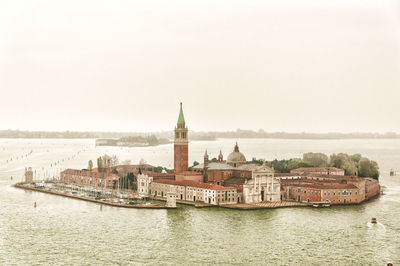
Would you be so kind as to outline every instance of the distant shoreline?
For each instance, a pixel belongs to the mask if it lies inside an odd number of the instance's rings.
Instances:
[[[201,139],[197,138],[193,139],[189,138],[189,141],[216,141],[219,139],[272,139],[295,140],[355,140],[362,139],[369,140],[367,139],[374,140],[393,140],[400,139],[400,137],[344,137],[340,138],[326,137],[315,138],[309,137],[310,138],[290,137],[219,137],[212,139]],[[40,139],[44,140],[47,139],[72,140],[76,140],[83,139],[88,140],[90,139],[95,140],[98,138],[90,137],[35,137],[0,137],[0,139]],[[171,141],[168,143],[162,143],[155,145],[146,145],[141,146],[139,145],[135,146],[133,145],[129,147],[146,147],[155,146],[174,143]],[[119,146],[117,145],[96,145],[99,146]]]
[[[298,133],[278,132],[266,132],[262,130],[257,131],[236,129],[236,131],[212,131],[208,132],[204,131],[189,131],[189,140],[194,141],[212,141],[218,139],[285,139],[328,140],[353,139],[400,139],[400,134],[395,132],[379,133],[364,132],[342,133],[335,132],[325,133],[312,133],[302,132]],[[61,132],[37,131],[4,130],[0,130],[0,138],[17,139],[110,139],[141,143],[149,142],[152,144],[166,144],[166,140],[171,140],[174,138],[173,131],[149,132],[90,132],[68,131]]]

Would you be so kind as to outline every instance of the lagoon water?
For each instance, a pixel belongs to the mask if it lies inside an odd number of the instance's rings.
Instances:
[[[291,208],[268,210],[245,211],[214,208],[198,209],[186,206],[176,210],[154,210],[113,208],[82,201],[34,192],[23,191],[12,187],[13,183],[22,180],[25,166],[32,166],[37,177],[49,178],[66,168],[86,168],[89,159],[94,160],[105,153],[117,155],[121,161],[128,159],[137,164],[142,157],[149,163],[173,168],[173,148],[172,144],[155,147],[138,148],[94,147],[95,140],[23,139],[0,139],[0,265],[58,265],[199,264],[340,265],[384,265],[388,262],[400,265],[400,140],[291,140],[269,139],[239,139],[240,149],[249,160],[253,157],[269,159],[300,157],[307,151],[330,153],[337,152],[360,153],[378,162],[381,169],[381,184],[386,187],[385,194],[359,206],[334,207],[325,209]],[[205,141],[191,142],[189,149],[190,162],[201,161],[206,147],[211,154],[211,158],[216,157],[221,149],[225,157],[232,151],[236,139],[222,139],[215,141]],[[390,168],[398,170],[399,176],[389,177]],[[379,225],[369,224],[371,217],[377,217]],[[32,206],[37,201],[37,208]]]

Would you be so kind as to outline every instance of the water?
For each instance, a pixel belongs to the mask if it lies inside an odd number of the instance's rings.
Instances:
[[[391,260],[395,265],[400,263],[400,176],[389,177],[390,168],[400,170],[400,140],[282,140],[260,139],[239,140],[240,149],[248,159],[254,157],[267,159],[301,157],[302,153],[310,151],[330,153],[335,152],[360,153],[378,162],[382,170],[381,184],[387,187],[385,195],[358,206],[334,207],[328,209],[294,208],[247,211],[185,207],[177,210],[151,210],[114,208],[76,200],[35,192],[24,191],[11,187],[12,183],[21,180],[25,166],[33,166],[38,176],[52,177],[60,170],[68,167],[85,168],[90,158],[95,162],[97,157],[105,153],[118,155],[121,160],[129,159],[136,164],[142,157],[150,164],[172,167],[173,163],[173,145],[143,148],[95,147],[94,140],[20,140],[0,139],[0,265],[16,265],[47,264],[51,265],[168,264],[217,264],[326,265],[384,265]],[[203,141],[190,143],[190,161],[201,161],[206,147],[213,158],[217,156],[221,147],[225,157],[233,148],[235,140],[224,139],[213,142]],[[371,217],[377,217],[379,224],[374,225],[369,224]],[[22,158],[32,150],[32,154]],[[32,206],[37,201],[37,208]]]

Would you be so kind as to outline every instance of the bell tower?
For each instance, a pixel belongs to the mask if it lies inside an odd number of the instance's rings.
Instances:
[[[176,174],[181,173],[188,170],[188,130],[185,124],[185,122],[182,107],[182,103],[180,103],[180,111],[178,119],[177,124],[174,131],[174,173]]]

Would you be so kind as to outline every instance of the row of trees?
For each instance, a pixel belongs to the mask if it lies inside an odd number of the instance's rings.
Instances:
[[[107,168],[114,168],[118,165],[119,161],[118,157],[115,155],[110,156],[106,154],[102,156],[97,158],[97,167],[99,172],[100,172]],[[88,169],[91,170],[93,169],[93,162],[90,160],[88,164]]]
[[[97,167],[99,172],[105,171],[106,168],[112,168],[113,172],[121,177],[114,183],[114,189],[120,188],[121,189],[129,189],[136,190],[136,184],[137,180],[135,175],[130,171],[128,166],[131,165],[131,160],[126,160],[121,162],[122,167],[120,167],[119,172],[116,169],[116,167],[119,163],[119,158],[115,155],[108,155],[106,154],[97,158]],[[158,173],[165,172],[171,172],[174,171],[161,166],[155,167],[148,166],[146,160],[142,159],[139,162],[139,174],[141,170],[151,170]],[[89,171],[93,170],[93,161],[89,159],[88,164],[88,169]]]
[[[326,167],[330,166],[339,168],[345,170],[345,174],[347,175],[363,177],[370,177],[375,179],[379,178],[379,165],[374,161],[362,156],[360,153],[350,155],[345,153],[332,154],[328,157],[326,154],[309,152],[304,154],[302,159],[298,158],[295,158],[287,160],[280,160],[266,161],[267,165],[274,168],[276,172],[285,173],[289,172],[294,169],[302,167]],[[264,163],[264,160],[258,160],[254,158],[248,163],[255,163],[260,165]]]

